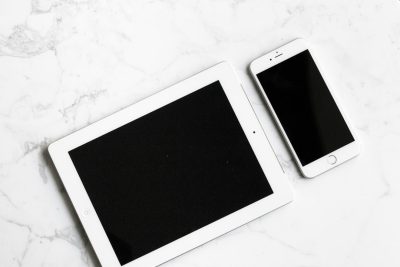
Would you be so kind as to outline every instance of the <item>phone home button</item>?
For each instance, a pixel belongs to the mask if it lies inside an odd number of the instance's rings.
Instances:
[[[337,162],[337,158],[333,155],[330,155],[329,157],[328,155],[327,162],[332,165],[336,163]]]

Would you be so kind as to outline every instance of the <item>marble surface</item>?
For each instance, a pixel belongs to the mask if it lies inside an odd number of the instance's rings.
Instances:
[[[333,266],[400,266],[400,2],[396,0],[337,0],[333,1],[297,0],[146,1],[113,0],[0,0],[0,267],[100,266],[94,254],[46,151],[49,143],[107,115],[119,110],[222,60],[232,62],[295,191],[296,201],[167,263],[163,266],[193,267],[232,266]],[[251,60],[297,37],[305,38],[315,45],[315,54],[326,70],[335,91],[354,125],[363,145],[362,155],[315,179],[302,179],[246,71]]]

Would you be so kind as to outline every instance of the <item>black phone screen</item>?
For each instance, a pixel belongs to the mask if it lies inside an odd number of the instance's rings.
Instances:
[[[70,151],[69,154],[121,265],[125,264],[224,217],[272,194],[273,192],[219,81],[216,81],[196,91]]]
[[[309,51],[306,50],[258,74],[257,77],[292,145],[302,165],[304,166],[350,143],[354,141],[353,137],[317,67]]]

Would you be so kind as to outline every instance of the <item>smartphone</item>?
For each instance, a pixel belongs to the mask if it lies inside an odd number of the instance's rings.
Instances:
[[[359,145],[354,133],[349,124],[348,120],[339,106],[326,80],[325,76],[311,54],[308,43],[301,39],[297,39],[253,61],[250,66],[251,73],[266,103],[292,154],[302,174],[309,178],[314,177],[354,157],[359,154]]]

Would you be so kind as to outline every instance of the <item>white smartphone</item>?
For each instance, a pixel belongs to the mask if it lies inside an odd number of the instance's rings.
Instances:
[[[277,124],[303,175],[310,178],[318,175],[354,157],[359,154],[359,145],[346,117],[337,102],[326,80],[325,75],[311,54],[308,43],[301,39],[297,39],[253,61],[250,66],[250,70]]]

